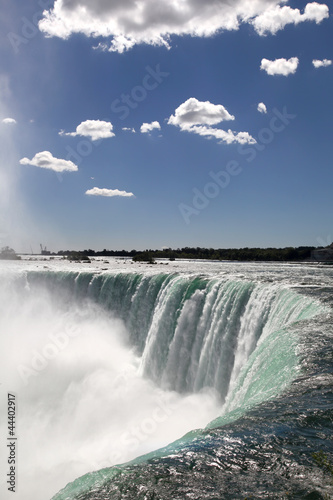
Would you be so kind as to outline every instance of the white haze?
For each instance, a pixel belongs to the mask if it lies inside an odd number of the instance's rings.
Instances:
[[[168,444],[194,428],[203,427],[220,413],[214,393],[207,393],[185,396],[163,391],[138,374],[139,360],[128,346],[127,332],[122,322],[109,316],[99,308],[87,303],[74,309],[66,307],[65,301],[55,302],[44,289],[31,297],[22,280],[20,294],[7,289],[8,280],[2,272],[0,284],[0,344],[3,360],[0,370],[1,414],[7,416],[7,393],[15,393],[17,401],[17,491],[15,495],[7,490],[4,479],[8,471],[7,452],[2,444],[0,452],[1,491],[6,491],[3,499],[30,500],[48,500],[67,483],[88,472],[124,462]],[[3,439],[8,435],[6,419],[2,419],[0,432]]]

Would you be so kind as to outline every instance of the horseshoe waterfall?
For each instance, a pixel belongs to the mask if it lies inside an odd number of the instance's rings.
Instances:
[[[4,263],[1,268],[1,348],[7,353],[1,370],[1,407],[6,412],[7,393],[14,394],[17,402],[18,482],[17,499],[53,500],[160,499],[325,499],[333,496],[332,469],[332,318],[333,271],[331,267],[306,264],[286,264],[160,261],[154,266],[134,264],[128,260],[112,259],[107,263],[97,258],[89,265],[67,263],[59,259],[41,261],[24,260],[14,263]],[[6,422],[1,422],[2,437],[7,435]]]

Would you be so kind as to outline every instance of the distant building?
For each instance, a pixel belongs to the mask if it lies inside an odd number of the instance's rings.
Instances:
[[[50,255],[51,253],[52,252],[48,251],[46,246],[43,248],[42,244],[40,244],[41,251],[41,255]]]
[[[313,250],[311,254],[312,259],[318,262],[333,262],[333,242],[331,245],[325,248]]]

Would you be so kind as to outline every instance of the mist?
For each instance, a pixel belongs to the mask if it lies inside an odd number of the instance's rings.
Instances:
[[[17,472],[17,486],[16,499],[21,500],[44,500],[50,498],[70,481],[88,472],[124,462],[168,444],[193,429],[203,427],[219,414],[219,402],[213,391],[189,395],[180,395],[172,391],[165,391],[140,375],[140,360],[129,346],[128,333],[122,322],[88,301],[69,306],[66,297],[56,297],[43,288],[30,292],[23,273],[20,280],[12,282],[11,274],[2,273],[0,288],[0,308],[1,348],[5,355],[1,369],[1,412],[7,416],[7,393],[16,394]],[[8,466],[6,451],[1,448],[1,481],[6,475]],[[1,423],[1,436],[7,436],[7,421]],[[13,494],[3,485],[9,499]]]

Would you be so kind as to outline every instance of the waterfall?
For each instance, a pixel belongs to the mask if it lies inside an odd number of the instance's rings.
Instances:
[[[98,486],[100,480],[110,478],[116,469],[111,467],[152,451],[157,458],[178,449],[175,440],[185,435],[182,442],[205,438],[205,427],[217,427],[233,422],[260,403],[277,396],[287,389],[299,373],[299,337],[305,324],[322,311],[322,305],[311,297],[297,292],[288,284],[256,281],[249,279],[184,272],[159,273],[154,270],[139,272],[95,272],[51,271],[45,269],[13,274],[0,282],[1,300],[0,325],[4,332],[2,343],[9,355],[2,368],[11,390],[19,390],[21,427],[30,429],[19,441],[24,464],[21,470],[22,477],[29,478],[29,452],[37,439],[42,458],[34,457],[34,470],[38,472],[43,462],[52,473],[53,491],[57,491],[63,484],[85,474],[53,498],[58,500],[72,498],[79,493]],[[29,484],[31,496],[39,500],[46,497],[38,489],[35,475]],[[62,436],[63,445],[58,447],[58,436]],[[90,470],[104,471],[86,474]]]
[[[231,394],[236,401],[244,387],[238,387],[240,377],[244,378],[244,373],[250,374],[248,363],[252,363],[251,377],[254,377],[253,353],[258,349],[264,349],[263,344],[274,341],[277,352],[282,345],[287,351],[293,347],[296,338],[291,335],[287,343],[283,334],[276,334],[302,319],[310,318],[318,313],[318,304],[282,285],[257,283],[244,280],[231,280],[226,277],[213,278],[190,274],[149,274],[127,273],[102,274],[86,273],[60,273],[40,272],[27,274],[28,287],[45,285],[51,290],[60,292],[68,300],[82,301],[90,299],[124,322],[127,329],[131,345],[141,359],[139,372],[164,389],[184,393],[195,393],[207,388],[214,389],[219,395],[221,402],[225,402],[230,409],[235,409],[230,400]],[[281,388],[281,379],[276,378]],[[277,392],[271,388],[272,394]],[[274,386],[274,376],[271,381]]]

